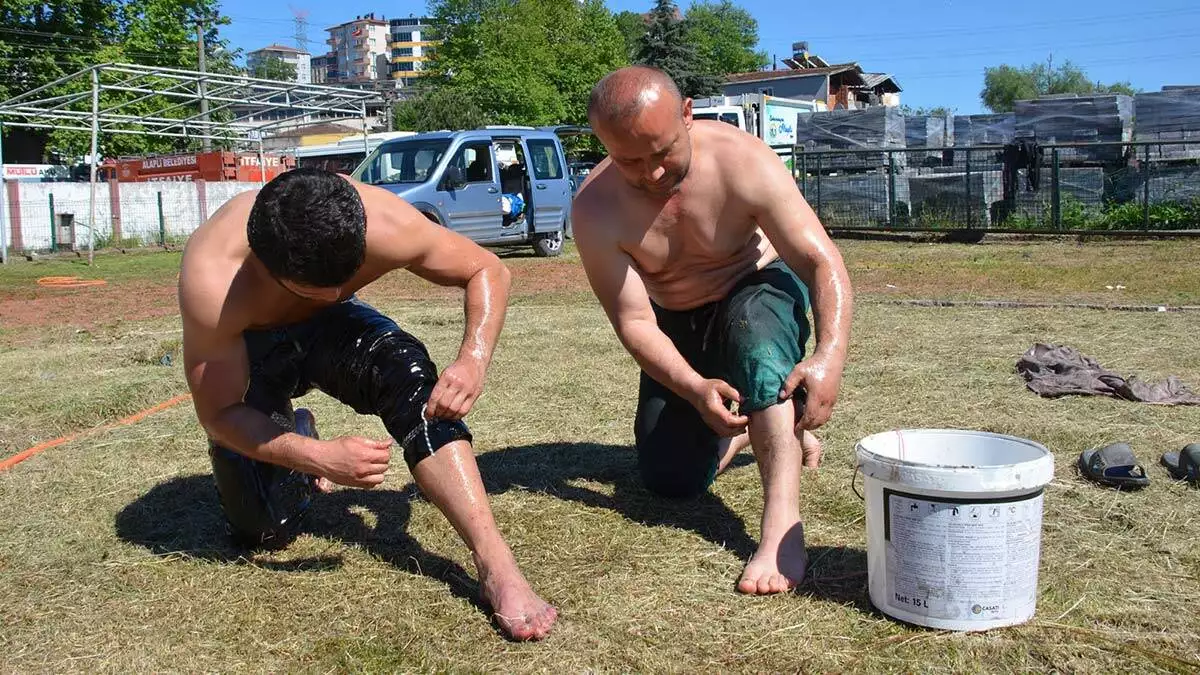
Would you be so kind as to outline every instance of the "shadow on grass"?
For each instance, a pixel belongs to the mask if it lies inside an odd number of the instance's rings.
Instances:
[[[266,569],[289,572],[333,570],[342,567],[342,557],[336,554],[292,560],[274,560],[237,546],[229,538],[214,482],[210,474],[174,478],[156,486],[120,511],[115,518],[116,533],[123,540],[146,548],[158,555],[176,555],[228,564],[250,564]],[[428,551],[406,533],[412,502],[418,493],[414,485],[399,490],[339,490],[327,495],[316,495],[299,532],[360,547],[401,570],[430,577],[445,583],[454,595],[469,600],[490,616],[478,599],[478,586],[470,574],[458,563]],[[357,512],[360,508],[376,516],[377,525],[371,528]]]
[[[670,526],[693,531],[707,540],[730,550],[743,559],[748,559],[757,546],[747,533],[743,521],[714,494],[708,493],[689,499],[668,499],[649,492],[639,479],[636,453],[630,447],[583,443],[522,445],[478,455],[480,470],[489,495],[515,488],[541,492],[589,506],[614,510],[629,520],[651,526]],[[613,496],[576,484],[582,481],[610,484],[613,488]],[[735,458],[730,470],[753,463],[750,454],[740,454]]]
[[[689,530],[747,560],[757,548],[742,519],[712,493],[682,500],[666,499],[648,492],[639,479],[635,452],[629,447],[584,443],[524,445],[485,453],[476,457],[489,495],[516,488],[544,493],[592,507],[610,509],[637,523]],[[156,486],[116,514],[117,536],[160,555],[180,555],[227,564],[250,564],[277,571],[316,571],[337,569],[343,563],[340,554],[284,561],[249,554],[230,541],[212,477],[206,474],[175,478]],[[460,564],[428,551],[406,533],[413,500],[420,497],[416,485],[410,484],[399,490],[338,490],[328,495],[316,495],[300,532],[362,548],[399,569],[443,581],[454,595],[465,598],[488,613],[478,600],[478,584]],[[866,594],[866,553],[854,548],[810,547],[810,576],[797,592],[870,610]],[[731,470],[754,463],[750,454],[735,457]],[[612,496],[581,484],[588,482],[612,485]],[[378,524],[370,528],[356,511],[362,509],[374,515]]]

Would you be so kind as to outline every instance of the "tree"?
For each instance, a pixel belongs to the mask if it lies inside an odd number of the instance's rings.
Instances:
[[[218,0],[58,0],[48,3],[31,0],[5,0],[0,6],[0,66],[6,67],[6,76],[0,79],[0,99],[26,91],[97,64],[123,62],[191,69],[197,68],[196,17],[217,17]],[[122,134],[102,136],[101,153],[111,155],[170,151],[186,147],[186,140]],[[213,18],[206,22],[206,68],[211,72],[233,73],[233,54],[217,32],[229,20]],[[69,160],[89,152],[91,136],[84,131],[34,132]],[[126,106],[121,112],[133,116],[143,115],[166,106],[179,100],[154,95]],[[74,93],[88,89],[91,83],[80,80],[46,92],[47,96]],[[144,98],[137,92],[108,92],[106,104]],[[173,116],[183,117],[195,114],[197,106],[185,106],[174,111]],[[178,83],[163,81],[164,88]]]
[[[612,15],[599,0],[438,0],[433,6],[433,19],[442,41],[430,64],[429,86],[447,92],[448,99],[480,109],[486,123],[534,125],[586,122],[586,101],[592,85],[606,73],[629,62],[624,41]]]
[[[985,69],[984,87],[980,94],[981,100],[988,109],[996,113],[1013,111],[1015,101],[1034,99],[1040,96],[1059,94],[1134,94],[1136,90],[1127,82],[1105,84],[1089,80],[1084,71],[1067,61],[1056,68],[1050,58],[1046,63],[1036,63],[1026,67],[1004,65]]]
[[[273,55],[258,61],[250,71],[250,75],[257,78],[280,81],[295,82],[297,78],[297,69],[295,65],[288,63],[278,56]]]
[[[658,67],[672,77],[685,97],[709,96],[719,92],[720,79],[709,72],[704,57],[699,54],[695,46],[689,41],[685,24],[672,0],[657,0],[652,12],[636,58],[637,63]]]
[[[622,11],[615,15],[615,21],[625,41],[629,60],[634,60],[639,50],[642,39],[646,32],[646,16],[640,13],[629,11]]]
[[[705,72],[722,78],[731,73],[756,71],[766,66],[770,62],[765,51],[755,51],[758,41],[758,22],[745,10],[735,5],[729,0],[714,2],[705,1],[691,5],[685,14],[686,34],[688,41],[695,45],[699,54],[705,63]]]
[[[464,100],[460,94],[449,87],[425,87],[418,91],[415,95],[396,104],[393,117],[393,130],[398,130],[422,132],[444,129],[469,129],[481,127],[486,123],[486,117],[483,111],[470,100]]]

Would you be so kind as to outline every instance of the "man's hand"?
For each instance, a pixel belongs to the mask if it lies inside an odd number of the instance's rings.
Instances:
[[[798,386],[803,388],[807,397],[802,417],[796,422],[801,429],[817,429],[829,420],[838,395],[844,363],[834,357],[824,356],[815,356],[796,365],[786,379],[780,394],[781,400],[790,399]]]
[[[426,416],[432,419],[457,420],[466,416],[482,392],[485,374],[485,369],[483,365],[469,358],[460,358],[443,371],[431,394],[426,409]]]
[[[700,413],[706,423],[721,437],[736,437],[745,431],[749,420],[747,416],[733,413],[728,409],[727,401],[741,401],[741,395],[730,384],[718,379],[706,379],[701,382],[692,393],[691,403]]]
[[[376,440],[359,437],[343,436],[321,444],[318,456],[314,458],[316,464],[314,474],[328,479],[334,483],[345,486],[370,489],[382,483],[390,460],[392,439]]]

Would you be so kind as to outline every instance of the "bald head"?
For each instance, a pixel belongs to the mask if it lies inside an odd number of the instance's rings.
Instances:
[[[614,71],[599,81],[592,90],[588,110],[588,117],[593,125],[623,125],[629,123],[645,108],[661,102],[682,112],[682,97],[677,86],[669,75],[659,69],[646,66],[631,66]]]

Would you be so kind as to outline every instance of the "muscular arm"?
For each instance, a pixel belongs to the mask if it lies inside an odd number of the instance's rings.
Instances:
[[[789,171],[770,148],[759,142],[747,156],[747,170],[738,172],[731,180],[748,182],[737,191],[749,197],[751,210],[757,222],[782,258],[809,288],[816,327],[816,349],[805,368],[798,368],[788,380],[784,394],[789,396],[803,379],[815,376],[814,382],[804,382],[809,389],[825,387],[824,400],[811,401],[805,412],[806,429],[821,425],[827,418],[835,399],[847,353],[853,309],[853,294],[848,274],[839,251],[798,189]]]
[[[405,268],[427,280],[440,285],[461,287],[465,290],[465,331],[456,362],[448,368],[431,396],[429,413],[435,417],[459,418],[465,415],[478,396],[504,323],[511,280],[510,271],[495,255],[464,237],[430,221],[404,201],[384,190],[373,188],[372,199],[384,200],[390,235],[377,240],[387,261],[396,268]]]
[[[221,301],[228,289],[213,288],[197,264],[185,259],[180,279],[179,297],[183,324],[183,354],[187,380],[199,420],[211,439],[250,458],[310,473],[316,472],[311,459],[318,442],[296,433],[287,432],[263,413],[242,402],[249,380],[248,359],[240,329],[223,324],[221,316]]]
[[[572,214],[577,245],[590,284],[622,344],[649,376],[692,404],[705,413],[705,407],[711,408],[705,419],[719,434],[734,435],[746,424],[746,417],[732,414],[725,410],[716,396],[734,399],[740,397],[734,389],[725,383],[714,392],[705,390],[706,379],[688,364],[670,339],[658,326],[647,291],[629,255],[621,250],[607,223],[602,222],[602,209],[589,207],[590,200],[581,203],[577,202]],[[707,397],[714,398],[712,406],[705,406]]]

